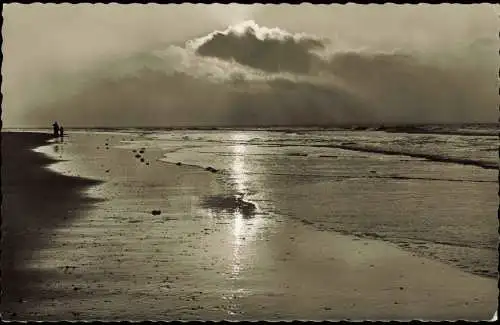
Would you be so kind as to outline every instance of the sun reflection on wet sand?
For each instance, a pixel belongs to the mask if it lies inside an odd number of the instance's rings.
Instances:
[[[231,175],[230,177],[234,180],[238,194],[241,197],[245,192],[247,179],[245,173],[245,157],[246,149],[245,144],[237,144],[233,146],[234,158],[230,169]],[[241,237],[245,232],[245,227],[243,217],[240,211],[236,211],[233,216],[233,233],[234,237],[233,242],[232,278],[238,278],[241,270],[241,259],[242,241]],[[232,136],[232,141],[238,142],[240,143],[246,140],[245,134],[237,133]]]
[[[244,230],[243,218],[240,212],[235,212],[234,215],[233,232],[234,236],[233,247],[232,272],[232,278],[238,278],[241,270],[241,260],[242,240],[240,236]]]
[[[253,216],[252,223],[245,219],[241,211],[235,211],[233,214],[233,240],[232,279],[240,278],[240,274],[243,269],[242,262],[245,253],[247,254],[250,252],[245,252],[245,245],[254,238],[258,228],[262,223],[262,218],[257,215]],[[249,140],[249,136],[244,133],[236,133],[232,135],[231,140],[236,144],[231,148],[234,155],[230,170],[230,177],[235,185],[239,198],[243,199],[249,191],[248,185],[249,179],[247,175],[248,167],[245,163],[245,156],[247,153],[247,146],[245,142]],[[237,291],[241,292],[241,288]]]

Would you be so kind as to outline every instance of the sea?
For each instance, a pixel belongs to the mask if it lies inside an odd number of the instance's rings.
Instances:
[[[370,238],[389,242],[415,255],[440,261],[474,274],[487,277],[497,277],[498,255],[498,170],[498,124],[468,124],[464,125],[419,125],[388,127],[384,126],[315,127],[233,128],[137,128],[68,130],[69,134],[86,133],[103,133],[135,135],[122,140],[118,148],[126,150],[144,148],[154,148],[162,151],[161,163],[206,169],[210,167],[218,181],[237,197],[255,207],[255,214],[298,220],[320,231],[332,231],[356,237]]]

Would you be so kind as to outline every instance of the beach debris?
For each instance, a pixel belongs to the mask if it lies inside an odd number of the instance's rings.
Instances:
[[[183,164],[181,162],[177,162],[176,164],[177,166],[181,166]]]
[[[151,214],[154,215],[160,215],[161,214],[161,210],[152,210]]]
[[[205,168],[205,170],[213,173],[217,173],[218,171],[218,170],[214,168],[209,166],[210,167]]]
[[[203,203],[203,207],[228,212],[232,214],[238,211],[245,217],[252,217],[255,213],[256,207],[253,203],[245,201],[240,197],[232,196],[209,196],[204,199]]]

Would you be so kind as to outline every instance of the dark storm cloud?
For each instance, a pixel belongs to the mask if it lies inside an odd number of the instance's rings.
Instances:
[[[175,126],[198,125],[212,126],[223,125],[278,125],[301,124],[321,124],[339,122],[353,122],[369,115],[369,110],[364,109],[363,103],[343,91],[331,87],[319,86],[304,82],[295,82],[284,80],[275,80],[267,82],[263,90],[251,92],[243,91],[239,88],[251,87],[246,80],[234,85],[216,84],[181,73],[168,74],[143,68],[137,75],[112,81],[106,80],[93,84],[77,95],[50,107],[41,107],[25,118],[31,123],[55,115],[66,124],[77,126],[92,125],[95,120],[100,120],[99,126],[161,126],[170,125]]]
[[[239,63],[254,68],[273,73],[278,72],[309,73],[313,62],[320,60],[317,56],[311,53],[312,50],[324,49],[324,45],[320,40],[307,37],[296,39],[290,35],[286,35],[280,38],[276,38],[268,37],[261,39],[256,35],[256,30],[249,26],[241,35],[234,32],[230,32],[226,34],[220,32],[214,34],[213,38],[204,43],[197,49],[197,53],[203,56],[211,56],[226,60],[234,60]]]
[[[388,54],[374,54],[345,53],[337,55],[330,60],[329,68],[331,72],[343,80],[367,100],[373,104],[373,110],[377,116],[376,120],[391,122],[445,122],[486,121],[490,119],[494,119],[495,101],[493,94],[495,83],[484,72],[471,69],[461,69],[454,66],[443,67],[423,62],[414,57],[408,55]]]

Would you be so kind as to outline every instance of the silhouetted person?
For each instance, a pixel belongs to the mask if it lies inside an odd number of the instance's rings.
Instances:
[[[62,139],[64,136],[64,128],[61,126],[59,129],[59,135]]]
[[[54,122],[53,127],[53,133],[54,137],[58,137],[59,135],[59,126],[57,122]]]

